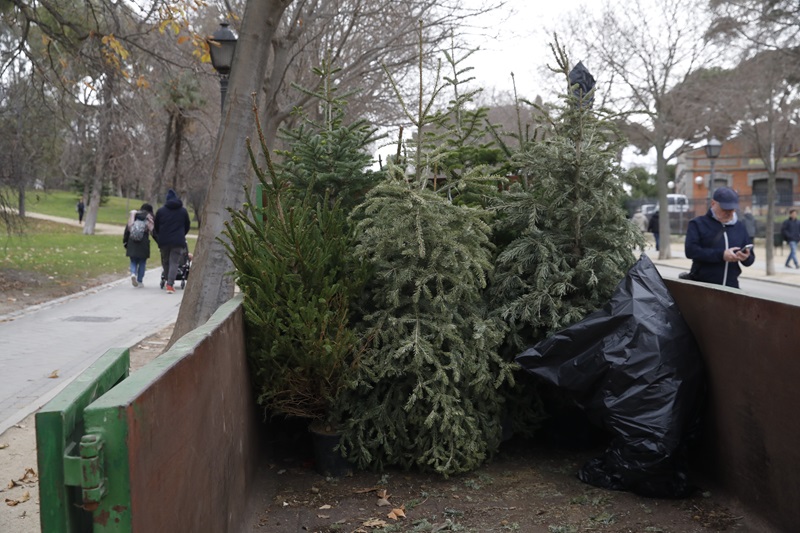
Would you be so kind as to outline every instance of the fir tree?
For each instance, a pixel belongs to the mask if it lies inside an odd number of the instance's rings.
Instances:
[[[339,70],[332,68],[328,62],[313,70],[321,79],[319,90],[306,93],[320,103],[322,118],[318,123],[300,109],[294,110],[302,121],[296,128],[281,130],[282,136],[291,147],[289,151],[278,152],[285,158],[278,166],[279,172],[298,189],[309,189],[320,199],[328,195],[330,199],[340,201],[344,210],[349,211],[363,200],[365,194],[381,177],[370,170],[372,159],[366,148],[379,139],[374,128],[365,120],[346,121],[346,99],[350,94],[337,94],[334,77]]]
[[[390,161],[386,180],[371,190],[351,218],[356,222],[356,258],[367,266],[372,274],[365,287],[361,319],[356,328],[365,341],[347,391],[340,396],[340,419],[345,421],[342,444],[350,459],[362,467],[382,468],[388,465],[414,467],[447,475],[472,470],[481,464],[500,446],[503,400],[501,386],[512,379],[512,365],[501,360],[496,351],[504,336],[504,326],[498,318],[490,318],[482,295],[493,263],[488,210],[459,204],[450,199],[472,193],[478,198],[498,189],[495,181],[471,156],[480,152],[482,112],[470,113],[465,108],[472,95],[459,96],[457,90],[449,108],[440,114],[431,112],[436,95],[442,91],[437,81],[426,104],[421,84],[416,117],[400,99],[402,107],[418,131],[410,159],[414,161],[413,176]],[[447,179],[443,187],[436,178],[441,175]],[[457,83],[458,70],[451,83]]]
[[[635,260],[633,251],[642,238],[640,233],[627,219],[621,207],[623,170],[616,159],[625,143],[611,123],[591,107],[592,93],[580,96],[567,82],[558,117],[551,117],[548,112],[544,138],[527,144],[515,158],[521,173],[527,176],[527,185],[519,184],[502,196],[496,207],[499,215],[496,228],[499,234],[514,236],[498,255],[491,295],[492,306],[511,328],[507,348],[512,355],[555,332],[576,322],[603,305]],[[553,70],[562,74],[568,81],[569,63],[557,40],[553,50],[558,65]]]
[[[511,366],[500,359],[496,350],[504,335],[501,321],[487,317],[481,293],[491,266],[490,228],[481,209],[455,205],[432,191],[397,180],[379,184],[358,209],[356,256],[370,266],[374,275],[365,288],[369,310],[357,328],[367,341],[347,393],[340,395],[341,419],[346,420],[342,440],[349,457],[362,467],[380,468],[393,464],[408,468],[413,466],[447,475],[476,468],[497,449],[501,435],[501,384],[511,379]]]
[[[234,265],[237,284],[243,292],[247,346],[247,351],[258,402],[268,413],[322,420],[333,424],[331,406],[343,383],[343,376],[352,360],[358,337],[350,326],[350,305],[360,289],[364,275],[356,263],[352,262],[352,234],[348,228],[347,215],[338,202],[326,197],[320,199],[311,190],[294,188],[287,178],[273,169],[269,151],[260,135],[263,156],[267,163],[267,170],[259,168],[248,141],[251,160],[263,190],[263,205],[248,203],[239,211],[234,211],[224,233],[228,240],[226,250]]]

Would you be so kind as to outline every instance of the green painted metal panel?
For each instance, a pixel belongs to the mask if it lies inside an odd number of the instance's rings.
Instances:
[[[103,404],[102,400],[115,390],[116,388],[85,408],[84,417],[87,436],[101,436],[103,450],[102,454],[103,482],[102,490],[96,487],[85,494],[97,502],[92,511],[94,533],[107,532],[130,532],[132,528],[130,484],[130,472],[128,458],[128,422],[126,418],[126,405],[111,405]],[[118,386],[123,386],[127,380]],[[95,476],[95,481],[101,481]]]
[[[37,457],[39,471],[40,521],[43,533],[67,533],[91,531],[91,512],[82,507],[82,492],[80,487],[67,485],[81,479],[81,465],[79,443],[84,434],[83,411],[90,403],[126,378],[129,374],[130,358],[128,348],[114,348],[109,350],[38,412],[35,417],[36,423]]]

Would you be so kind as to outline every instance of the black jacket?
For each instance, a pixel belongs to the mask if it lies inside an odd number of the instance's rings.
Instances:
[[[800,241],[800,219],[792,220],[790,217],[783,222],[781,229],[781,233],[785,241],[790,242],[796,242]]]
[[[156,233],[159,247],[170,246],[186,246],[186,235],[189,231],[191,226],[190,218],[188,212],[183,206],[181,201],[173,190],[171,189],[167,192],[165,204],[156,212],[154,229]]]
[[[691,271],[694,280],[723,285],[723,279],[726,286],[739,288],[738,279],[741,272],[740,262],[726,262],[723,259],[724,250],[734,247],[742,247],[751,242],[743,223],[737,220],[725,225],[713,217],[710,208],[706,215],[696,217],[689,222],[685,242],[685,256],[693,260]],[[755,259],[755,255],[752,249],[750,255],[746,260],[741,262],[746,266],[752,265]]]
[[[131,258],[144,259],[148,259],[150,256],[150,232],[146,231],[144,239],[138,242],[130,240],[130,226],[126,225],[123,237],[123,243],[126,248],[126,256]],[[134,220],[146,220],[149,213],[145,211],[139,211],[134,215]],[[154,239],[157,238],[153,234]]]

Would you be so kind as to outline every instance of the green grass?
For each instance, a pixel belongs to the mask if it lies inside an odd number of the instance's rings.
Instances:
[[[127,272],[129,261],[125,256],[125,250],[122,244],[122,237],[117,235],[99,235],[87,236],[82,234],[82,228],[33,219],[28,219],[21,235],[0,236],[0,268],[31,272],[53,279],[56,284],[71,285],[89,279],[111,274],[118,274],[122,276]],[[151,252],[151,262],[154,257],[158,260],[158,249],[152,245]]]
[[[77,221],[76,203],[80,197],[77,193],[65,191],[50,190],[46,192],[42,191],[27,191],[26,196],[26,209],[32,212],[72,219]],[[105,205],[101,205],[98,212],[97,222],[106,224],[123,225],[127,223],[129,210],[139,209],[144,202],[140,199],[130,199],[114,196],[109,196]],[[196,223],[193,222],[190,233],[197,235]],[[187,206],[190,216],[194,219],[193,210]],[[161,205],[153,205],[154,213]]]
[[[19,232],[0,233],[0,273],[14,271],[18,274],[12,278],[26,279],[27,272],[32,287],[48,288],[59,287],[68,292],[79,289],[93,280],[107,281],[109,277],[125,277],[128,272],[129,262],[122,244],[122,235],[83,235],[83,228],[27,217]],[[64,191],[28,192],[27,207],[29,211],[78,220],[75,210],[77,195]],[[107,205],[100,208],[98,222],[123,226],[127,220],[127,214],[130,206],[139,207],[142,202],[111,196]],[[151,241],[151,256],[148,262],[148,268],[158,267],[160,263],[160,254],[156,244]],[[186,239],[191,252],[195,247],[196,239]]]
[[[77,220],[76,204],[80,196],[74,192],[50,190],[46,192],[42,191],[27,191],[26,196],[26,209],[33,212]],[[127,223],[128,213],[131,209],[138,209],[144,202],[138,199],[129,199],[113,196],[109,196],[105,205],[101,205],[98,212],[97,222],[108,224],[123,225]],[[154,206],[155,211],[159,206]]]

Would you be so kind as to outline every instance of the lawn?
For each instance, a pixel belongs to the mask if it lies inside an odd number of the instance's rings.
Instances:
[[[28,218],[25,224],[22,235],[4,235],[0,237],[0,268],[34,272],[41,275],[53,278],[58,284],[67,285],[108,274],[120,273],[120,277],[127,272],[128,262],[120,235],[99,235],[87,236],[82,234],[82,228]],[[151,261],[158,256],[158,248],[151,246]]]
[[[77,220],[76,204],[80,196],[74,192],[51,190],[46,192],[42,191],[30,191],[26,193],[26,209],[33,212],[73,219]],[[109,224],[123,225],[127,222],[128,212],[132,209],[138,209],[144,201],[137,199],[130,199],[113,196],[109,196],[105,204],[99,207],[97,222]],[[159,206],[154,206],[155,211]]]

